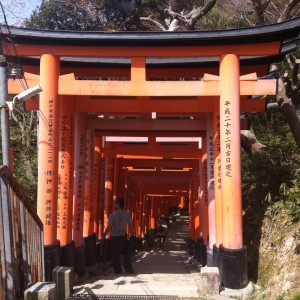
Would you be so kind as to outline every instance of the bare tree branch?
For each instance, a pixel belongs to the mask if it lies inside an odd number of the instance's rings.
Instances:
[[[293,69],[294,63],[292,60],[291,56],[292,55],[288,54],[286,55],[286,59],[289,65],[290,69]]]
[[[264,6],[261,2],[261,0],[251,0],[252,2],[252,4],[256,14],[256,25],[264,25],[265,23],[264,11],[265,12]],[[269,4],[269,1],[266,2]]]
[[[209,12],[215,5],[217,1],[218,0],[210,0],[206,5],[199,10],[199,9],[193,12],[192,13],[190,18],[189,25],[193,28],[194,28],[198,20]]]
[[[277,22],[281,22],[287,20],[290,16],[292,11],[297,4],[300,3],[300,0],[291,0],[287,1],[285,8],[278,20]]]
[[[294,54],[289,54],[286,56],[286,60],[291,70],[290,72],[286,71],[282,77],[285,84],[290,92],[291,98],[291,100],[295,106],[296,110],[300,109],[300,96],[299,79],[298,75],[299,69],[300,59],[297,59]],[[298,115],[300,113],[297,111]],[[290,75],[291,72],[291,77]]]
[[[198,20],[209,12],[215,5],[217,1],[218,0],[210,0],[202,7],[194,7],[188,14],[184,11],[180,12],[182,13],[177,13],[173,11],[170,3],[168,9],[165,9],[165,13],[174,19],[177,19],[185,24],[186,28],[190,30],[194,30],[196,28],[194,28]]]
[[[272,1],[273,0],[269,0],[267,1],[263,4],[262,5],[262,9],[265,10],[266,10],[269,5]]]
[[[174,19],[178,19],[179,20],[185,24],[185,26],[188,26],[188,21],[186,17],[185,16],[185,15],[180,14],[173,11],[172,10],[170,6],[169,8],[164,10],[164,12],[172,18]]]
[[[151,18],[151,16],[147,17],[140,17],[140,20],[145,21],[147,21],[154,24],[155,25],[162,31],[167,31],[167,30],[162,24],[155,20]]]
[[[279,107],[277,102],[275,103],[268,103],[267,105],[267,109],[271,109],[278,108]]]
[[[298,89],[299,88],[298,75],[299,69],[300,59],[296,59],[294,65],[292,75],[292,81],[293,87],[294,89]]]
[[[257,140],[255,135],[249,130],[241,130],[241,145],[244,150],[247,154],[251,160],[253,160],[255,156],[256,157],[262,156],[263,159],[265,159],[266,154],[263,150],[267,147],[261,143]]]
[[[169,26],[168,31],[175,31],[179,28],[178,23],[179,23],[177,19],[173,19]]]

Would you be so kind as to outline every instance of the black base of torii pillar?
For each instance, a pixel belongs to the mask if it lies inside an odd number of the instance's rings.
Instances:
[[[240,249],[228,249],[222,246],[222,243],[219,248],[220,254],[220,271],[221,285],[227,288],[232,289],[242,289],[246,287],[249,282],[248,278],[247,257],[247,248],[248,247],[244,246]]]
[[[52,281],[52,272],[56,267],[60,265],[60,243],[58,240],[55,244],[47,246],[44,246],[44,257],[45,277],[45,281]]]

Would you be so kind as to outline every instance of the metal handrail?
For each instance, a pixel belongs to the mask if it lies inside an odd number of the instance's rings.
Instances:
[[[23,299],[26,286],[31,282],[35,282],[44,281],[44,263],[43,240],[43,224],[35,212],[32,208],[28,199],[22,191],[20,186],[7,166],[0,166],[0,252],[1,273],[0,292],[0,299]]]

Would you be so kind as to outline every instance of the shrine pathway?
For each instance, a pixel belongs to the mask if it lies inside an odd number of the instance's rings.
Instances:
[[[151,252],[143,251],[138,253],[134,256],[133,263],[134,274],[128,275],[115,275],[111,267],[106,273],[96,277],[91,278],[87,281],[78,285],[74,286],[74,295],[93,295],[94,299],[99,295],[106,295],[111,297],[118,294],[121,300],[121,295],[139,295],[141,299],[146,296],[162,296],[161,299],[171,299],[171,296],[176,296],[180,299],[199,299],[197,280],[199,281],[199,274],[194,267],[186,263],[187,257],[187,249],[185,240],[189,235],[189,229],[188,227],[189,221],[187,216],[180,216],[175,223],[170,225],[164,246],[160,249],[157,244]]]

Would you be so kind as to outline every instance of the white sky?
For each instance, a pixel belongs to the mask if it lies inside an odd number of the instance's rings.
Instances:
[[[32,12],[36,7],[40,5],[41,1],[41,0],[9,0],[0,0],[4,8],[8,24],[11,25],[17,26],[21,26],[21,23],[27,18],[29,18]],[[0,8],[0,22],[4,24],[4,19],[2,10]]]

